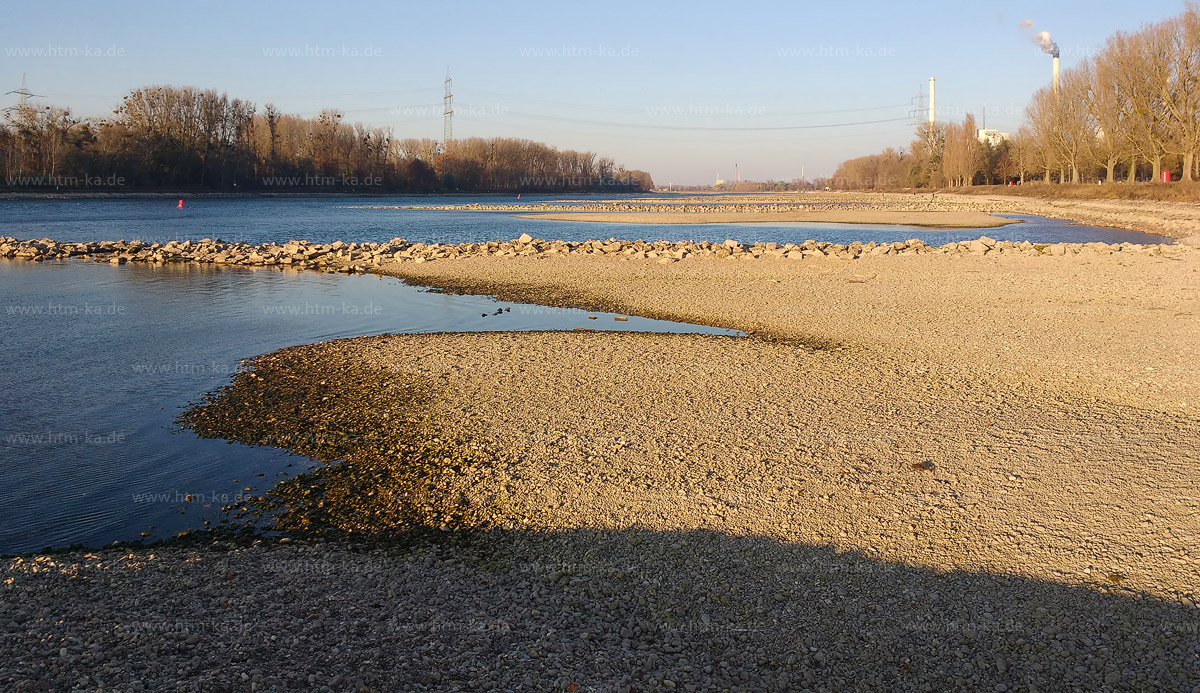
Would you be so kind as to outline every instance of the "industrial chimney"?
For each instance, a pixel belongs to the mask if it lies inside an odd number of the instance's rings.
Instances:
[[[1052,65],[1052,83],[1053,91],[1056,95],[1059,91],[1059,86],[1060,50],[1058,45],[1052,38],[1050,32],[1046,31],[1039,31],[1033,37],[1034,43],[1038,45],[1043,53],[1051,55],[1053,60]],[[1027,20],[1021,24],[1024,26],[1032,27],[1032,23]]]
[[[929,97],[928,120],[931,126],[935,123],[935,78],[931,76],[929,80]]]

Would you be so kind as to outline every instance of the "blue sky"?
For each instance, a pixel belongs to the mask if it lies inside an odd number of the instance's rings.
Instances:
[[[988,111],[987,126],[1015,131],[1031,93],[1049,81],[1050,63],[1018,25],[1027,17],[1061,44],[1064,70],[1098,49],[1109,35],[1181,12],[1185,0],[958,3],[954,2],[723,2],[373,3],[369,2],[27,3],[9,5],[0,28],[0,92],[17,88],[24,72],[30,90],[81,115],[108,115],[128,90],[153,83],[211,87],[262,105],[272,101],[284,112],[311,115],[326,107],[339,107],[350,121],[392,126],[397,136],[441,138],[443,81],[448,67],[454,80],[456,136],[514,136],[607,155],[629,167],[650,170],[658,184],[711,182],[718,174],[732,179],[735,162],[743,178],[762,180],[829,174],[840,160],[908,143],[912,137],[911,103],[936,75],[939,120]]]

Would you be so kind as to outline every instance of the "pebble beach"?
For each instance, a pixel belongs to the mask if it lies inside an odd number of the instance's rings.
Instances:
[[[554,690],[637,691],[664,690],[1200,690],[1200,367],[1200,252],[1190,244],[1017,244],[984,237],[961,243],[838,244],[567,242],[532,237],[478,244],[177,242],[165,244],[0,239],[0,256],[38,261],[191,262],[385,274],[440,290],[729,327],[748,337],[593,332],[388,334],[300,346],[261,356],[182,418],[196,434],[250,444],[289,442],[289,447],[324,464],[233,514],[246,518],[265,508],[267,534],[193,533],[162,545],[77,549],[7,558],[0,569],[0,688],[7,690]],[[1054,211],[1050,202],[971,200],[979,212],[1047,214],[1100,225],[1117,202]],[[1187,241],[1200,214],[1186,205],[1176,219],[1140,206],[1135,225]]]

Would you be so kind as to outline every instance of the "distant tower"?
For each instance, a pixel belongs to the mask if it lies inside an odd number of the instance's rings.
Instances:
[[[11,107],[3,109],[6,112],[14,110],[24,110],[28,105],[28,99],[37,95],[30,92],[27,88],[25,74],[23,74],[20,89],[8,92],[5,94],[14,94],[18,95],[18,105],[15,107]]]
[[[444,109],[444,142],[446,146],[453,138],[453,131],[452,118],[453,112],[452,97],[452,81],[448,67],[445,82]]]
[[[932,126],[935,122],[935,78],[931,76],[929,80],[929,97],[928,120]]]
[[[740,183],[740,173],[738,169],[738,166],[735,162],[735,184]]]

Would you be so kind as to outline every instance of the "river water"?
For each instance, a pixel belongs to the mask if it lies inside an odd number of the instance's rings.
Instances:
[[[682,241],[801,242],[807,239],[847,243],[855,241],[895,242],[917,237],[932,245],[977,238],[983,233],[997,239],[1043,243],[1091,241],[1149,243],[1170,242],[1164,237],[1127,231],[1084,226],[1038,217],[1016,217],[1024,222],[990,229],[929,229],[901,226],[823,223],[641,225],[521,219],[509,212],[406,209],[352,209],[346,207],[380,205],[500,204],[517,200],[492,196],[436,197],[201,198],[187,199],[181,211],[173,199],[89,199],[0,201],[0,235],[22,239],[47,237],[62,241],[133,240],[156,242],[210,238],[255,243],[303,240],[324,243],[335,241],[382,242],[398,237],[421,243],[456,243],[514,239],[526,232],[536,238],[576,241],[605,238]],[[521,204],[560,200],[523,194]]]
[[[173,423],[184,408],[205,392],[226,383],[243,359],[288,346],[344,337],[395,332],[598,328],[731,334],[715,328],[598,314],[497,302],[487,298],[429,293],[390,279],[260,269],[94,263],[81,260],[39,263],[0,260],[0,355],[7,366],[0,403],[0,554],[79,544],[91,546],[139,538],[144,531],[157,540],[219,516],[219,509],[249,487],[259,492],[284,474],[304,470],[308,460],[279,451],[198,439]],[[980,231],[828,224],[637,226],[520,219],[503,212],[344,209],[346,205],[496,203],[496,197],[460,198],[200,198],[186,202],[183,210],[163,199],[0,201],[0,236],[69,240],[143,239],[149,241],[210,238],[250,242],[310,240],[457,242],[511,239],[525,232],[537,237],[570,240],[613,237],[631,239],[776,241],[890,241],[918,237],[932,244],[979,237]],[[994,238],[1035,241],[1161,242],[1159,237],[1028,217],[1024,223],[985,231]]]
[[[259,491],[285,471],[305,470],[307,460],[274,450],[199,439],[190,431],[178,431],[173,422],[189,402],[227,381],[244,359],[287,346],[343,337],[398,332],[570,329],[579,328],[734,334],[727,330],[631,317],[617,322],[614,315],[493,301],[488,298],[426,292],[393,279],[264,269],[132,265],[118,266],[79,260],[39,263],[0,259],[0,330],[5,371],[0,417],[0,554],[82,543],[89,546],[138,538],[144,530],[157,539],[200,524],[250,486]]]

